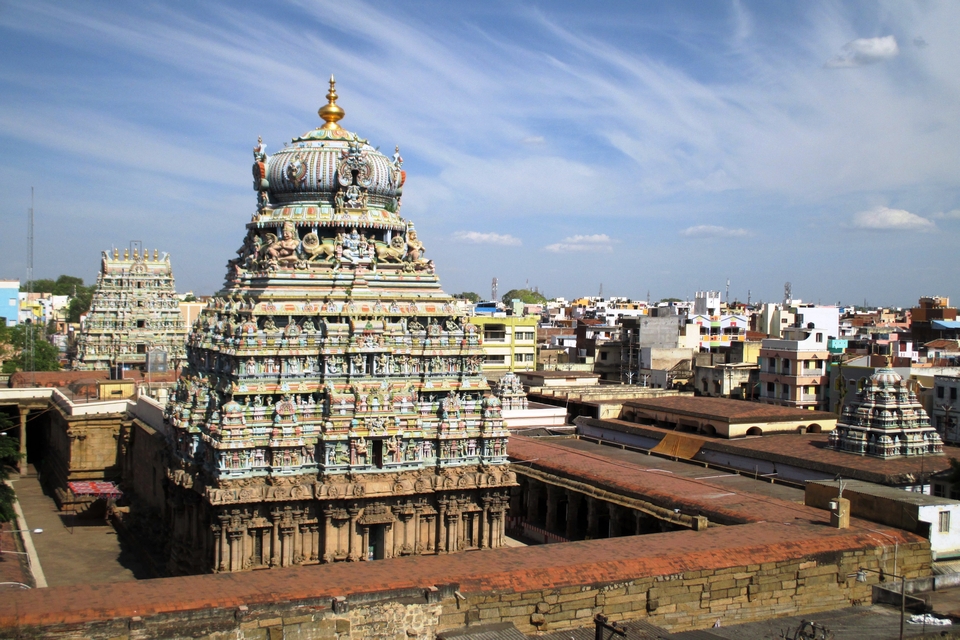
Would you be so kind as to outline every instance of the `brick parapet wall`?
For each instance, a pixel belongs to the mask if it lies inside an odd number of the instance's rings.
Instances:
[[[436,631],[465,625],[509,621],[527,632],[587,626],[598,611],[617,619],[645,618],[669,629],[705,627],[722,615],[727,623],[793,614],[800,615],[848,605],[853,600],[869,601],[871,586],[846,577],[862,567],[917,576],[930,575],[929,543],[911,534],[882,528],[837,530],[801,520],[721,527],[700,532],[682,532],[436,556],[152,580],[130,583],[42,589],[8,594],[0,603],[0,636],[26,638],[192,637],[217,638],[329,638],[370,638],[398,635],[432,638]],[[448,585],[429,603],[423,594],[430,585]],[[335,597],[345,597],[350,611],[337,613],[331,605]],[[456,586],[465,599],[449,595]]]

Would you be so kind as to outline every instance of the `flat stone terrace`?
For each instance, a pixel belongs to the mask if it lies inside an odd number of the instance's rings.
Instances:
[[[773,497],[737,492],[706,480],[675,477],[620,460],[550,442],[514,437],[510,444],[513,459],[530,460],[542,470],[561,473],[676,504],[677,508],[702,510],[707,514],[745,523],[739,526],[713,527],[701,532],[687,531],[519,548],[508,548],[441,556],[408,557],[372,562],[346,563],[139,581],[130,583],[56,587],[11,593],[0,600],[0,629],[65,625],[202,610],[299,602],[318,610],[330,607],[331,597],[361,598],[380,593],[423,589],[430,586],[456,584],[463,594],[515,593],[669,575],[814,558],[908,544],[927,544],[923,539],[909,533],[853,519],[849,530],[828,527],[827,513]]]
[[[718,419],[725,422],[736,423],[791,421],[800,420],[814,422],[818,420],[833,420],[837,417],[831,413],[799,409],[755,402],[698,396],[675,396],[625,401],[624,406],[693,416],[708,419]]]
[[[882,459],[836,451],[826,447],[829,434],[775,434],[737,439],[712,438],[681,431],[683,437],[701,440],[704,449],[779,463],[787,464],[828,474],[880,484],[901,485],[917,483],[921,473],[925,476],[949,468],[949,458],[960,458],[960,447],[944,446],[944,455],[904,458]],[[660,441],[667,433],[679,433],[674,430],[615,419],[578,418],[588,424],[602,428],[607,428],[625,433],[634,433]]]

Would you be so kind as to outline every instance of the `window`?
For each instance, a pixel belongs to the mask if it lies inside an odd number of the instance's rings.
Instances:
[[[608,359],[608,353],[606,352],[601,352],[600,355],[600,359],[604,361]]]
[[[951,515],[949,511],[940,511],[939,514],[939,533],[948,533],[950,530],[950,515]]]
[[[952,387],[951,389],[950,387],[950,400],[954,400],[953,401],[957,400],[957,389],[956,387]]]
[[[933,495],[936,497],[945,497],[945,487],[943,484],[935,483],[933,485]]]
[[[771,382],[767,382],[767,391],[771,393],[775,393],[775,383]]]
[[[821,333],[816,333],[816,338],[815,338],[817,342],[823,342],[823,334]]]
[[[17,299],[15,298],[9,298],[8,303],[11,306],[15,306],[17,303]]]
[[[942,399],[944,398],[944,387],[940,386],[937,386],[936,390],[937,398]]]
[[[493,364],[498,363],[503,364],[505,361],[505,355],[486,355],[486,362]]]

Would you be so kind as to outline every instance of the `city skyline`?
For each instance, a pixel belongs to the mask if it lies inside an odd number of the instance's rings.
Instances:
[[[336,74],[347,127],[388,153],[399,143],[408,175],[402,215],[414,220],[446,290],[485,293],[496,276],[502,292],[529,283],[550,296],[594,295],[602,282],[606,295],[657,299],[731,285],[731,298],[777,301],[787,280],[796,297],[810,302],[912,306],[921,295],[960,296],[948,258],[960,224],[957,175],[960,129],[948,116],[960,86],[953,70],[960,51],[950,31],[960,10],[952,4],[822,3],[776,8],[757,3],[651,5],[613,4],[597,9],[573,5],[488,5],[292,2],[270,11],[254,5],[190,7],[9,3],[0,13],[4,62],[0,67],[0,137],[6,146],[2,175],[0,278],[24,278],[26,223],[30,186],[36,186],[35,277],[70,273],[92,282],[102,251],[135,239],[171,253],[178,291],[215,292],[242,239],[236,229],[255,211],[256,197],[250,186],[250,151],[261,134],[270,154],[281,148],[291,132],[315,128],[330,72]]]

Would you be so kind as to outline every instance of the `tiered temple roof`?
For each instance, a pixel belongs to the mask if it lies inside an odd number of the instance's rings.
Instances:
[[[110,369],[116,366],[145,370],[148,354],[159,354],[157,370],[172,368],[185,359],[186,327],[179,308],[169,256],[154,250],[152,258],[147,250],[124,250],[123,255],[115,248],[112,253],[103,252],[100,272],[83,329],[78,337],[72,362],[73,369],[93,370]]]
[[[859,395],[859,401],[846,405],[834,431],[829,435],[828,446],[841,451],[884,458],[943,454],[943,444],[940,436],[930,424],[928,416],[901,376],[891,369],[884,368],[879,370],[867,380]]]
[[[270,522],[322,523],[323,548],[302,552],[297,562],[367,559],[366,543],[352,543],[359,525],[394,524],[395,513],[484,513],[479,537],[437,541],[434,534],[388,546],[384,555],[454,550],[463,546],[499,546],[501,528],[488,513],[502,513],[515,478],[506,469],[506,435],[498,406],[481,371],[481,332],[458,312],[452,298],[444,293],[412,223],[399,215],[404,173],[398,148],[391,159],[336,123],[342,116],[332,78],[328,104],[319,111],[327,123],[268,157],[261,140],[254,150],[254,185],[259,200],[237,258],[230,261],[225,286],[203,311],[189,338],[187,365],[166,414],[173,429],[178,467],[171,473],[175,483],[200,494],[216,513],[239,515],[231,530],[249,532]],[[251,544],[242,563],[215,558],[214,570],[235,570],[268,563],[264,556],[250,557]],[[270,565],[289,563],[282,544],[268,539]],[[340,517],[351,521],[344,543],[329,540]],[[183,540],[179,552],[188,556],[190,543]]]

